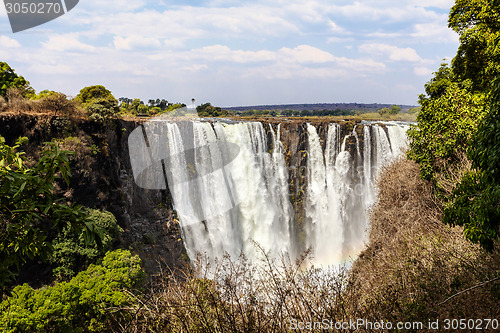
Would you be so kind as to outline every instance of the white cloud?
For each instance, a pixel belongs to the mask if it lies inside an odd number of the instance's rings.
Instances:
[[[414,24],[414,32],[409,36],[417,38],[428,41],[436,42],[457,43],[459,38],[457,34],[451,29],[449,29],[445,23],[431,22],[432,23]]]
[[[55,75],[60,74],[64,75],[69,74],[74,74],[73,70],[70,66],[63,64],[57,64],[53,65],[49,64],[38,64],[32,66],[32,70],[38,72],[36,73]]]
[[[412,0],[404,2],[393,0],[305,0],[208,0],[200,2],[183,2],[139,0],[135,2],[89,0],[80,3],[70,14],[53,22],[58,26],[45,25],[40,31],[66,31],[65,35],[54,33],[40,44],[38,35],[25,33],[10,37],[0,35],[0,57],[14,63],[15,68],[33,82],[56,82],[61,86],[81,87],[93,83],[109,84],[120,95],[133,94],[138,98],[169,86],[169,94],[183,94],[182,89],[190,90],[199,85],[199,94],[219,94],[212,99],[224,100],[230,96],[245,96],[245,93],[235,93],[240,82],[249,87],[264,85],[254,91],[277,90],[276,98],[287,102],[286,96],[313,95],[318,91],[303,82],[321,82],[324,92],[372,87],[374,82],[381,85],[376,94],[371,90],[361,90],[355,93],[366,100],[375,95],[374,101],[382,102],[383,89],[392,89],[395,79],[409,86],[423,87],[423,78],[435,68],[437,60],[456,53],[457,36],[446,25],[447,16],[445,10],[453,6],[453,0]],[[2,27],[7,32],[8,23],[7,19]],[[279,87],[288,86],[286,94]],[[256,94],[254,98],[257,104],[260,95]],[[186,82],[184,88],[178,81]],[[176,95],[166,97],[176,100]]]
[[[134,34],[126,37],[114,36],[113,43],[116,49],[121,50],[144,49],[152,49],[161,47],[161,43],[158,39],[151,37],[144,37],[137,34]]]
[[[76,36],[72,35],[54,35],[49,37],[49,38],[46,42],[42,42],[42,44],[46,49],[60,52],[67,51],[74,51],[93,52],[97,49],[94,46],[80,42]]]
[[[97,16],[101,13],[118,12],[128,12],[140,9],[146,5],[148,1],[140,0],[131,1],[125,0],[104,1],[100,0],[88,0],[84,1],[80,1],[77,8],[80,10],[88,10],[95,13]]]
[[[443,9],[447,9],[451,8],[454,4],[454,0],[412,0],[409,2],[413,5],[416,5],[424,7],[431,7]]]
[[[346,31],[345,29],[334,22],[330,20],[329,19],[328,23],[330,30],[333,33],[346,33]]]
[[[411,48],[398,48],[400,47],[384,44],[370,43],[372,44],[363,44],[359,46],[359,51],[365,53],[376,55],[380,55],[380,54],[388,56],[390,60],[395,61],[403,61],[418,62],[422,62],[423,60],[417,53],[415,49]]]
[[[432,74],[433,70],[429,69],[426,67],[422,67],[418,66],[420,67],[415,67],[413,71],[415,75],[420,76],[428,76]]]
[[[329,53],[314,47],[307,45],[300,45],[292,49],[284,47],[279,50],[279,55],[282,60],[287,61],[301,63],[323,63],[335,61],[336,57]]]
[[[192,51],[193,56],[197,58],[202,58],[207,60],[218,61],[230,61],[238,63],[247,63],[276,60],[276,54],[270,51],[264,50],[254,51],[232,50],[227,46],[221,45],[211,45],[213,46],[208,46],[198,49]]]
[[[8,37],[4,35],[1,35],[0,38],[0,44],[2,48],[20,48],[21,46],[21,44],[16,40]]]

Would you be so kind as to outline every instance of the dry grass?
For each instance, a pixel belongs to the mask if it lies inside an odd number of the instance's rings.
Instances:
[[[463,239],[462,230],[443,225],[441,221],[441,204],[432,194],[430,185],[420,180],[418,167],[411,161],[401,160],[385,170],[379,182],[381,187],[378,204],[371,213],[371,227],[369,244],[356,261],[350,271],[325,271],[314,269],[303,269],[308,258],[307,253],[293,263],[288,260],[272,261],[261,248],[262,260],[252,265],[242,258],[236,263],[226,258],[210,267],[202,260],[198,259],[192,268],[161,274],[159,282],[150,292],[137,296],[138,306],[128,310],[133,320],[119,330],[130,332],[293,332],[293,323],[312,323],[311,332],[323,332],[322,323],[346,322],[360,318],[376,322],[384,321],[399,322],[419,321],[426,324],[431,320],[451,318],[499,318],[500,288],[498,277],[500,259],[498,251],[490,254]],[[338,331],[345,332],[365,332],[371,329],[353,329],[349,327]]]
[[[345,289],[347,280],[346,272],[323,271],[311,269],[304,272],[301,268],[308,256],[304,255],[294,263],[284,259],[277,261],[271,260],[262,250],[262,259],[259,263],[250,264],[242,257],[236,263],[226,258],[211,267],[203,260],[198,259],[193,269],[163,274],[159,286],[152,292],[139,298],[140,306],[132,310],[135,314],[135,320],[124,330],[132,332],[289,332],[292,322],[320,322],[325,319],[336,321],[346,320],[348,316],[344,304],[348,302]]]
[[[0,112],[3,112],[7,110],[8,106],[6,101],[1,95],[0,98]]]
[[[371,214],[371,227],[369,245],[354,264],[351,274],[351,288],[356,291],[358,303],[353,311],[357,315],[364,315],[373,318],[383,318],[395,320],[420,320],[454,318],[499,318],[500,285],[498,280],[487,283],[483,286],[475,288],[480,284],[498,277],[500,270],[500,258],[498,250],[490,254],[464,239],[461,228],[445,226],[441,221],[441,203],[436,200],[432,193],[431,186],[418,177],[419,171],[418,167],[413,161],[401,160],[385,170],[379,181],[380,186],[379,201]],[[469,291],[460,293],[470,287],[476,287]],[[452,299],[446,300],[456,294]]]
[[[74,119],[83,117],[85,114],[81,104],[74,99],[69,98],[65,95],[61,93],[57,93],[40,99],[29,99],[24,97],[21,90],[16,88],[10,88],[7,92],[7,102],[2,98],[0,96],[0,112],[9,112],[15,114],[23,113],[34,114],[45,114],[68,117]]]
[[[402,113],[397,114],[393,115],[387,114],[383,115],[383,116],[376,112],[372,113],[362,113],[358,115],[352,116],[345,116],[340,118],[351,120],[349,119],[359,120],[359,121],[363,120],[372,121],[399,121],[416,122],[416,114]]]

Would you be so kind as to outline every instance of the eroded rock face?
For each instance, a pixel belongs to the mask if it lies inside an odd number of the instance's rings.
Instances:
[[[116,120],[106,126],[92,121],[82,120],[70,120],[54,116],[4,115],[0,117],[0,135],[4,136],[8,144],[13,144],[18,137],[27,136],[30,140],[27,154],[36,157],[43,142],[55,139],[62,142],[69,137],[78,138],[73,142],[82,142],[72,163],[73,175],[70,186],[73,190],[69,195],[70,199],[85,206],[107,210],[113,213],[124,230],[118,246],[128,248],[139,254],[148,273],[152,276],[163,267],[178,267],[188,262],[181,239],[179,226],[175,212],[172,208],[172,199],[168,190],[147,190],[139,187],[134,182],[127,141],[130,133],[142,123],[144,119],[128,120]],[[285,150],[285,157],[289,170],[289,183],[290,199],[294,209],[297,229],[296,236],[300,237],[305,217],[304,203],[307,180],[306,174],[308,141],[307,122],[316,127],[323,150],[326,143],[329,121],[324,119],[312,120],[264,118],[256,120],[263,124],[268,136],[268,151],[273,151],[271,127],[276,134],[279,126],[279,136]],[[342,137],[352,132],[355,123],[351,121],[339,122]],[[187,122],[180,126],[186,131],[191,127]],[[356,128],[362,133],[362,125]],[[346,142],[346,145],[353,145],[355,142]],[[61,191],[65,190],[61,184]]]
[[[140,121],[131,121],[117,120],[107,126],[90,121],[80,120],[73,121],[53,116],[3,115],[0,119],[0,135],[6,139],[6,143],[12,145],[19,136],[29,137],[29,143],[25,149],[29,158],[37,158],[43,142],[55,140],[62,142],[69,137],[76,138],[69,141],[80,143],[70,148],[77,148],[76,156],[71,158],[72,177],[70,184],[72,191],[68,191],[64,184],[58,184],[61,192],[73,201],[88,207],[108,210],[115,215],[119,224],[124,230],[117,246],[131,249],[142,257],[145,270],[151,275],[159,271],[161,267],[177,267],[187,262],[180,236],[178,223],[175,218],[175,213],[171,208],[171,198],[167,190],[157,191],[142,189],[134,183],[128,150],[127,135],[139,125]]]

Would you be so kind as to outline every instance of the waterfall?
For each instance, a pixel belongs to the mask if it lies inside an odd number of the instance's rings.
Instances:
[[[181,175],[191,170],[200,176],[188,182],[177,182],[171,191],[175,208],[179,214],[185,246],[189,256],[194,259],[197,253],[205,254],[210,258],[221,257],[226,252],[234,259],[242,253],[252,260],[256,255],[256,248],[251,241],[255,241],[274,256],[284,252],[292,252],[291,233],[292,210],[288,197],[288,175],[281,142],[277,140],[273,131],[272,154],[267,151],[268,144],[265,131],[261,123],[253,122],[245,122],[233,124],[200,122],[192,122],[194,155],[190,163],[186,163],[182,154],[173,154],[178,157],[175,163],[169,163],[168,167],[173,170],[173,177],[177,179],[188,179],[188,175]],[[190,140],[188,131],[183,136],[176,123],[166,123],[168,130],[167,144],[171,152],[177,153],[190,146],[182,146],[182,142]],[[231,142],[239,147],[239,155],[233,160],[223,167],[224,155],[228,153],[223,142]]]
[[[307,190],[305,207],[306,213],[306,246],[312,247],[315,257],[315,263],[332,262],[338,262],[342,255],[342,247],[344,242],[343,227],[343,201],[345,193],[344,180],[350,167],[346,163],[344,146],[340,152],[338,145],[338,124],[329,125],[325,159],[320,143],[320,139],[314,126],[307,124],[308,142],[307,169]],[[329,257],[319,259],[324,255]]]
[[[273,257],[286,253],[293,258],[300,249],[311,247],[314,255],[313,263],[317,265],[334,265],[346,263],[357,255],[364,245],[368,227],[368,209],[375,202],[376,194],[375,182],[380,169],[395,159],[407,145],[406,136],[407,125],[392,123],[363,123],[355,125],[349,131],[334,122],[328,125],[323,143],[315,126],[306,123],[307,144],[305,188],[301,189],[303,196],[303,221],[298,218],[290,200],[289,186],[291,173],[285,157],[287,152],[281,138],[282,125],[264,127],[261,122],[246,122],[158,121],[146,123],[129,136],[129,146],[132,165],[136,182],[140,186],[147,188],[168,188],[172,196],[174,208],[179,216],[183,243],[190,258],[195,258],[199,252],[212,260],[227,253],[234,259],[243,254],[251,261],[258,256],[256,242]]]

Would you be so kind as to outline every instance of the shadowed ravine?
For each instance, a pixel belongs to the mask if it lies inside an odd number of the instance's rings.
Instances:
[[[292,257],[308,248],[312,248],[316,265],[338,265],[354,258],[362,249],[366,238],[368,225],[367,210],[374,202],[376,194],[374,182],[381,168],[401,154],[406,145],[407,123],[343,123],[300,124],[298,146],[304,148],[293,151],[288,124],[255,122],[163,121],[144,124],[145,143],[143,149],[138,149],[133,134],[129,138],[130,154],[137,182],[142,182],[149,177],[136,171],[146,161],[163,160],[163,167],[158,163],[157,171],[164,169],[175,209],[179,217],[184,245],[191,259],[201,252],[211,259],[222,256],[227,252],[234,260],[242,253],[251,260],[257,257],[255,241],[274,258],[284,253]],[[134,148],[139,152],[140,157],[134,156]]]

